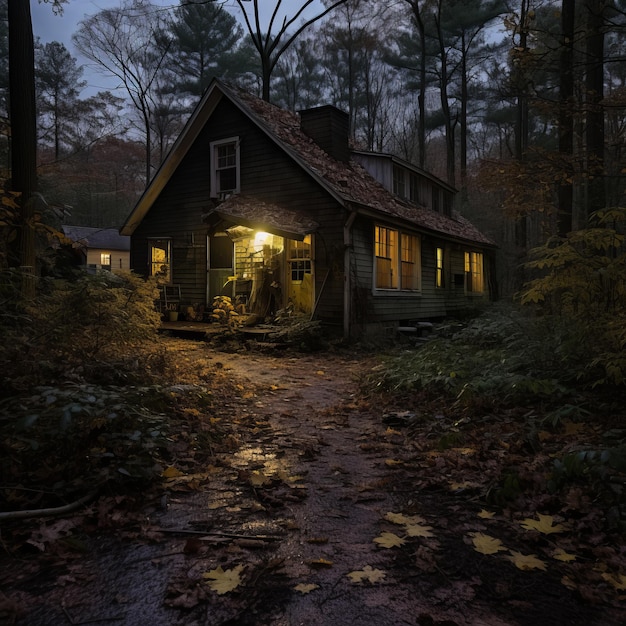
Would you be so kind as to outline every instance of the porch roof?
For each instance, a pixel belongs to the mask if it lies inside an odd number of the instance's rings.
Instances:
[[[247,195],[234,194],[202,215],[203,222],[215,225],[221,220],[230,224],[236,224],[267,232],[290,239],[303,240],[306,235],[315,232],[320,225],[306,215],[295,210],[286,208],[280,205],[269,203]]]

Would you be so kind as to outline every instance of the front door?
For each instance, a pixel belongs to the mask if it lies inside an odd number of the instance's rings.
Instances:
[[[234,248],[233,243],[229,236],[225,233],[217,233],[207,237],[208,254],[207,283],[207,300],[206,305],[210,306],[216,296],[223,295],[233,298],[234,294],[234,284],[232,280],[234,269]]]

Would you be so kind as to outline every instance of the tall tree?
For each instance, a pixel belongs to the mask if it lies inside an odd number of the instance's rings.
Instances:
[[[119,78],[121,87],[125,90],[140,120],[140,130],[144,137],[145,152],[146,184],[150,180],[152,172],[152,134],[155,103],[157,77],[162,70],[169,49],[168,45],[155,47],[154,43],[164,32],[164,15],[147,0],[125,0],[120,8],[104,10],[80,22],[79,30],[74,34],[72,39],[78,50],[95,63],[102,73]]]
[[[171,44],[168,69],[172,72],[172,91],[192,95],[197,102],[213,77],[224,77],[233,72],[233,58],[243,35],[243,29],[232,15],[227,12],[222,5],[215,2],[203,3],[189,3],[185,0],[180,0],[181,4],[175,9],[173,17],[167,28]]]
[[[11,162],[11,189],[20,194],[19,252],[11,260],[13,264],[22,266],[22,296],[28,300],[35,295],[35,284],[34,280],[36,260],[34,227],[33,220],[35,212],[33,195],[37,188],[36,167],[37,146],[34,71],[34,42],[29,2],[18,0],[8,0],[9,49],[10,118],[12,139]]]
[[[572,167],[574,144],[574,120],[573,116],[574,82],[574,60],[575,0],[562,0],[561,11],[561,44],[559,64],[560,73],[558,139],[558,150],[563,164],[566,170],[562,176],[558,191],[558,234],[564,238],[572,229],[573,201],[573,176]]]
[[[604,164],[605,138],[603,96],[604,98],[604,67],[605,63],[604,52],[604,42],[605,16],[608,6],[608,0],[585,0],[584,5],[586,21],[586,60],[585,82],[586,104],[586,130],[585,135],[587,150],[588,183],[587,190],[587,203],[589,214],[605,207],[605,187]]]
[[[324,9],[310,18],[304,20],[296,26],[298,22],[317,0],[300,0],[301,4],[291,16],[283,15],[279,27],[276,22],[281,20],[281,7],[283,0],[275,0],[276,4],[271,12],[271,16],[266,27],[262,25],[260,6],[262,0],[235,0],[240,10],[248,32],[258,53],[261,66],[262,88],[262,96],[265,101],[270,101],[270,84],[273,71],[280,58],[304,30],[328,14],[347,0],[328,0]],[[245,6],[251,2],[253,6],[251,10]],[[292,33],[288,32],[294,25],[295,29]],[[279,29],[274,33],[275,27]]]
[[[73,128],[77,125],[78,103],[80,91],[87,85],[86,81],[81,80],[83,70],[62,43],[52,42],[42,46],[38,45],[35,50],[37,109],[39,124],[39,134],[42,139],[52,143],[54,147],[54,155],[57,160],[61,153],[61,146],[70,144]]]

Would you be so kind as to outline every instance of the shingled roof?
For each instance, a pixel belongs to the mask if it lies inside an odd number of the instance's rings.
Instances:
[[[410,223],[420,228],[446,235],[453,238],[492,246],[496,244],[456,211],[451,218],[429,209],[418,207],[393,194],[369,174],[361,165],[354,161],[346,162],[338,161],[330,156],[302,131],[298,114],[280,108],[239,89],[219,82],[221,89],[242,108],[251,118],[300,162],[325,182],[337,197],[341,198],[345,204],[357,210],[371,211],[378,214],[386,214]]]
[[[130,237],[120,235],[116,228],[102,228],[84,227],[68,225],[63,225],[62,229],[66,237],[72,241],[76,246],[94,249],[105,249],[126,251],[130,250]]]

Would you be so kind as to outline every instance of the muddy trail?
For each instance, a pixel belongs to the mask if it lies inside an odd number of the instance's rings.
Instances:
[[[420,468],[409,463],[415,452],[407,443],[401,427],[401,408],[385,408],[359,396],[359,379],[377,368],[376,358],[362,354],[308,355],[208,353],[203,343],[178,343],[187,360],[202,359],[234,381],[240,395],[222,399],[223,414],[237,415],[238,429],[222,443],[205,469],[189,475],[174,465],[164,469],[165,485],[147,506],[136,512],[132,529],[91,534],[83,550],[29,579],[19,576],[10,598],[23,606],[16,625],[121,624],[130,626],[307,625],[523,626],[527,624],[617,625],[626,615],[619,606],[601,607],[578,601],[556,576],[540,572],[521,572],[511,565],[476,552],[466,539],[469,531],[484,528],[475,514],[482,509],[478,502],[459,504],[450,493],[417,489]]]

